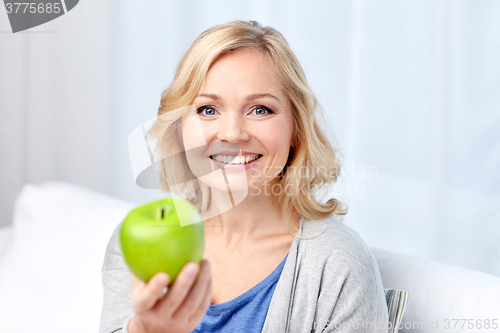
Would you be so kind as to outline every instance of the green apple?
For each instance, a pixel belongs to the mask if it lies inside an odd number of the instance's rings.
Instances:
[[[164,272],[170,276],[169,286],[173,282],[185,264],[191,262],[201,263],[205,243],[204,230],[202,220],[196,207],[189,202],[181,199],[169,197],[137,207],[131,211],[124,219],[120,232],[120,241],[123,257],[131,272],[143,281],[148,282],[156,273]]]

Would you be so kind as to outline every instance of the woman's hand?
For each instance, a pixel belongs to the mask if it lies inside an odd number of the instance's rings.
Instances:
[[[165,273],[159,273],[152,277],[147,284],[132,275],[132,295],[131,300],[135,313],[128,326],[128,333],[154,333],[158,332],[179,333],[191,332],[198,326],[209,307],[212,294],[212,287],[210,269],[208,261],[203,260],[200,266],[191,262],[185,265],[172,285],[162,298],[163,292],[169,281],[169,276]]]

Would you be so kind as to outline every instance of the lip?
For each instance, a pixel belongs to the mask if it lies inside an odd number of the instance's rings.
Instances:
[[[248,163],[244,164],[233,164],[235,165],[223,163],[210,158],[211,161],[221,169],[225,171],[233,171],[238,172],[245,171],[251,168],[260,162],[260,158],[263,156],[260,154],[256,154],[262,156]],[[225,153],[224,151],[217,154],[223,155],[229,155]],[[252,154],[242,154],[245,155],[255,155],[254,153],[250,153]],[[239,156],[237,155],[231,155],[229,156]]]
[[[230,151],[222,151],[218,152],[215,152],[211,155],[210,156],[216,155],[220,155],[237,156],[257,155],[261,155],[260,154],[246,151],[236,151],[238,152]]]

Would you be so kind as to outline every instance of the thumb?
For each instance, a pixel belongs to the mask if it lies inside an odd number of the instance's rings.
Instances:
[[[132,302],[133,306],[136,311],[142,311],[151,309],[156,303],[161,296],[164,289],[167,285],[169,278],[168,274],[161,272],[158,273],[149,280],[147,284],[140,285],[140,282],[137,288],[133,293],[132,298]]]

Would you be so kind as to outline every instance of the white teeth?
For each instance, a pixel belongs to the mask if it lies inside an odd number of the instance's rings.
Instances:
[[[258,155],[250,156],[251,155],[243,156],[239,156],[233,157],[235,156],[221,155],[213,155],[212,158],[217,161],[228,164],[245,164],[250,162],[254,160],[258,157]]]

